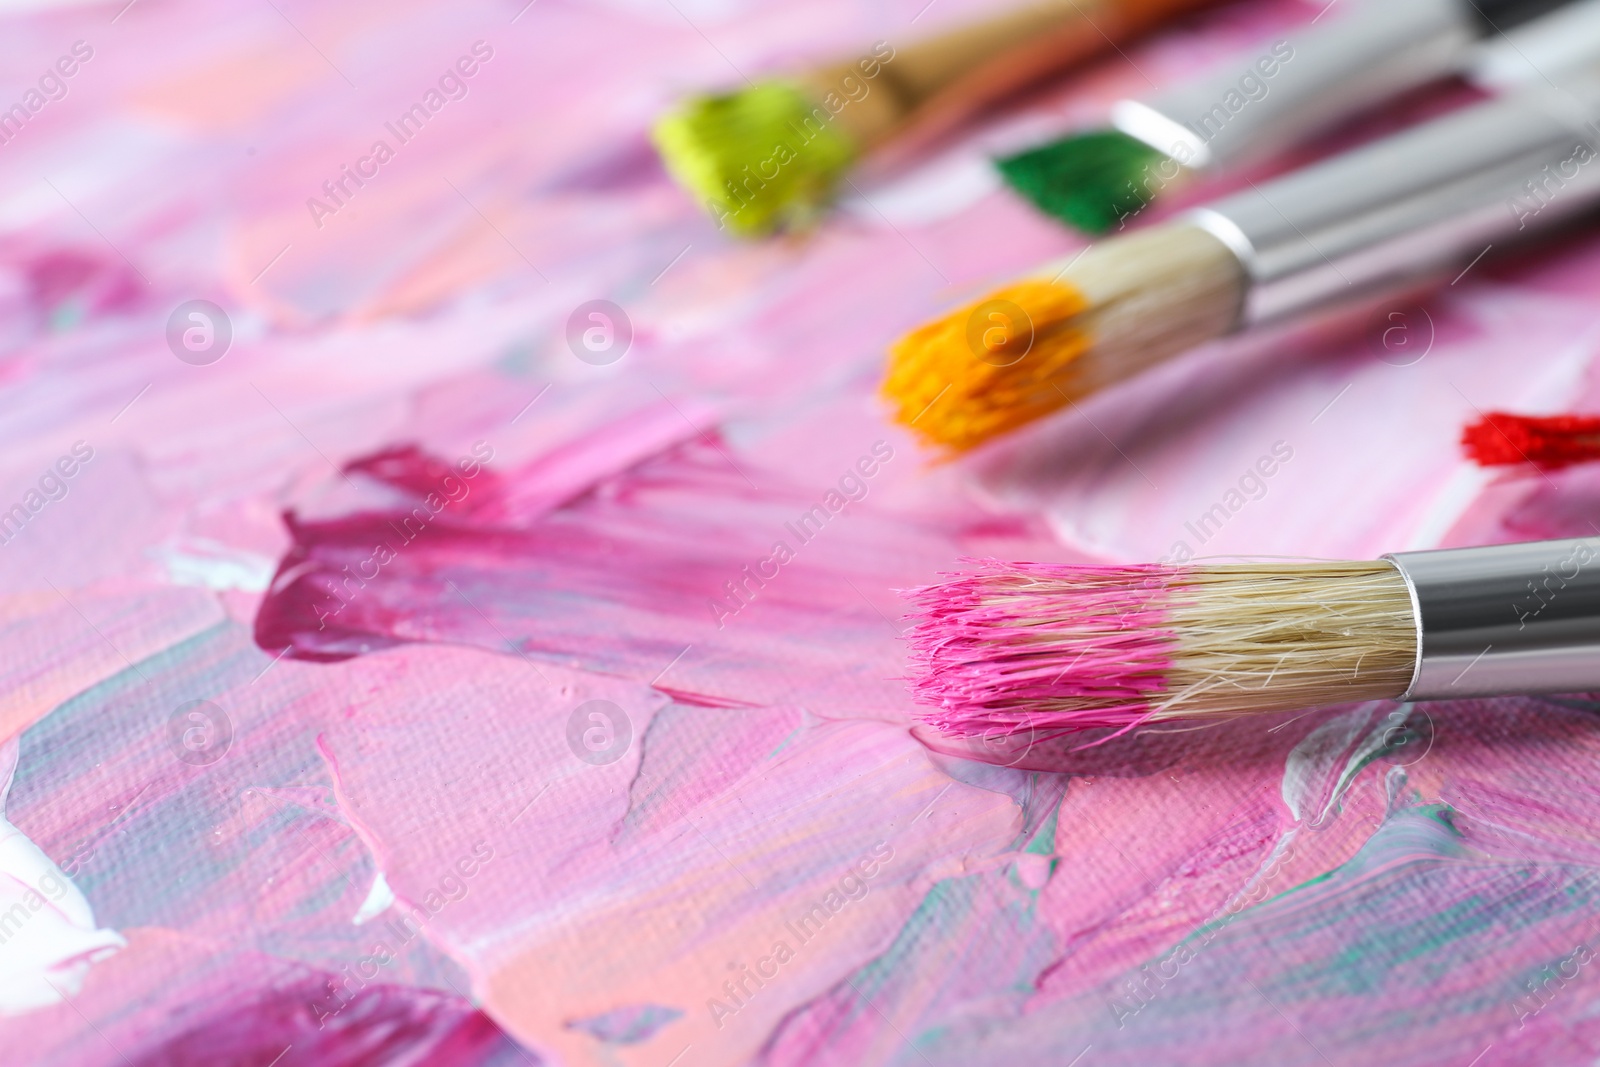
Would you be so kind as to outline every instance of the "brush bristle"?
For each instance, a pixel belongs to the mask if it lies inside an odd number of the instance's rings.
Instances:
[[[781,82],[765,82],[733,93],[695,97],[658,121],[652,136],[669,172],[723,224],[742,236],[757,236],[810,223],[832,197],[838,179],[855,158],[856,148],[823,108],[800,88]]]
[[[908,334],[894,345],[882,393],[896,408],[896,417],[929,445],[962,452],[1055,411],[1100,388],[1138,372],[1174,354],[1229,332],[1236,323],[1246,281],[1242,267],[1228,247],[1208,232],[1189,226],[1166,226],[1110,240],[1092,248],[1053,275],[1016,283]]]
[[[1165,154],[1117,130],[1102,130],[1066,138],[996,161],[996,165],[1006,182],[1043,212],[1089,234],[1101,235],[1145,208],[1154,199],[1159,183],[1151,178],[1152,170],[1169,159]]]
[[[974,738],[1024,734],[1038,740],[1087,729],[1122,729],[1168,720],[1211,719],[1399,695],[1409,687],[1415,665],[1416,633],[1410,595],[1402,575],[1388,562],[1102,567],[984,561],[976,572],[906,594],[917,609],[910,637],[913,696],[929,708],[925,720],[944,731]]]
[[[1553,470],[1600,459],[1600,417],[1586,416],[1531,417],[1497,412],[1488,414],[1479,423],[1468,426],[1463,432],[1462,443],[1470,458],[1483,466],[1498,466],[1530,463],[1544,470]]]

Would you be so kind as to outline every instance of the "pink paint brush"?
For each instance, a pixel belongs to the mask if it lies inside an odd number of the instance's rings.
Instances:
[[[1378,561],[1098,567],[988,561],[971,573],[906,594],[918,609],[911,635],[914,697],[931,708],[925,720],[947,733],[991,738],[1021,734],[1040,740],[1084,729],[1125,729],[1174,720],[1212,720],[1369,699],[1432,700],[1515,694],[1589,691],[1600,687],[1600,542],[1600,538],[1392,554]]]

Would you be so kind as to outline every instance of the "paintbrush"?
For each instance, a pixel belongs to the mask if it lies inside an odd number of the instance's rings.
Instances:
[[[1588,70],[1559,87],[1545,84],[1475,106],[1215,202],[1166,224],[1105,241],[906,335],[894,346],[883,392],[922,440],[956,452],[978,445],[1195,346],[1237,331],[1456,274],[1490,249],[1555,226],[1600,202],[1595,119],[1600,115],[1600,70]]]
[[[1555,470],[1600,459],[1600,417],[1572,415],[1538,417],[1493,412],[1464,429],[1461,443],[1470,458],[1484,467],[1529,464],[1543,470]]]
[[[938,36],[906,44],[881,40],[859,57],[788,76],[760,81],[734,92],[693,97],[657,122],[653,138],[670,173],[727,229],[748,237],[808,224],[818,216],[849,169],[862,155],[915,128],[921,132],[950,125],[1043,77],[1114,46],[1168,18],[1215,0],[1043,0]]]
[[[1398,553],[1370,562],[1077,566],[989,561],[976,572],[906,594],[917,608],[911,633],[912,693],[928,710],[926,720],[947,733],[991,738],[1020,734],[1037,741],[1083,729],[1125,730],[1153,723],[1217,719],[1363,700],[1437,700],[1504,695],[1590,691],[1600,687],[1600,542],[1600,538]]]
[[[1571,42],[1594,42],[1600,35],[1600,0],[1587,0],[1508,36],[1503,31],[1550,10],[1554,0],[1361,0],[1342,12],[1217,65],[1209,74],[1145,100],[1122,99],[1111,107],[1109,128],[1080,133],[1000,159],[996,165],[1009,185],[1043,211],[1088,234],[1104,234],[1198,174],[1221,171],[1278,152],[1377,104],[1452,74],[1466,72],[1471,80],[1501,85],[1559,70],[1570,58]]]

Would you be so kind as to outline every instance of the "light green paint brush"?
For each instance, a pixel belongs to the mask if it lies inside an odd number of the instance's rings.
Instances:
[[[703,200],[718,221],[744,236],[762,235],[782,228],[803,227],[830,198],[836,182],[858,156],[857,141],[836,122],[817,120],[812,96],[796,85],[772,80],[739,92],[696,97],[657,123],[653,138],[670,172],[681,185]]]
[[[763,81],[733,92],[693,97],[658,122],[653,137],[670,173],[718,220],[719,225],[745,237],[809,225],[823,212],[852,165],[868,151],[911,132],[927,134],[944,129],[1046,75],[1065,68],[1176,13],[1202,6],[1212,0],[1038,0],[992,19],[898,48],[882,40],[861,57],[790,77]]]

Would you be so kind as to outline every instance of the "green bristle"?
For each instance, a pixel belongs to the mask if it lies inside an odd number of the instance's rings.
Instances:
[[[670,173],[724,225],[744,236],[757,236],[810,222],[831,198],[840,175],[856,159],[856,147],[836,124],[831,113],[798,88],[781,82],[766,82],[731,94],[694,97],[656,123],[654,140]]]
[[[1115,227],[1121,220],[1140,211],[1152,201],[1163,183],[1156,169],[1170,159],[1165,154],[1136,139],[1115,130],[1102,130],[1067,138],[996,161],[1005,181],[1041,210],[1085,232],[1098,235]]]

